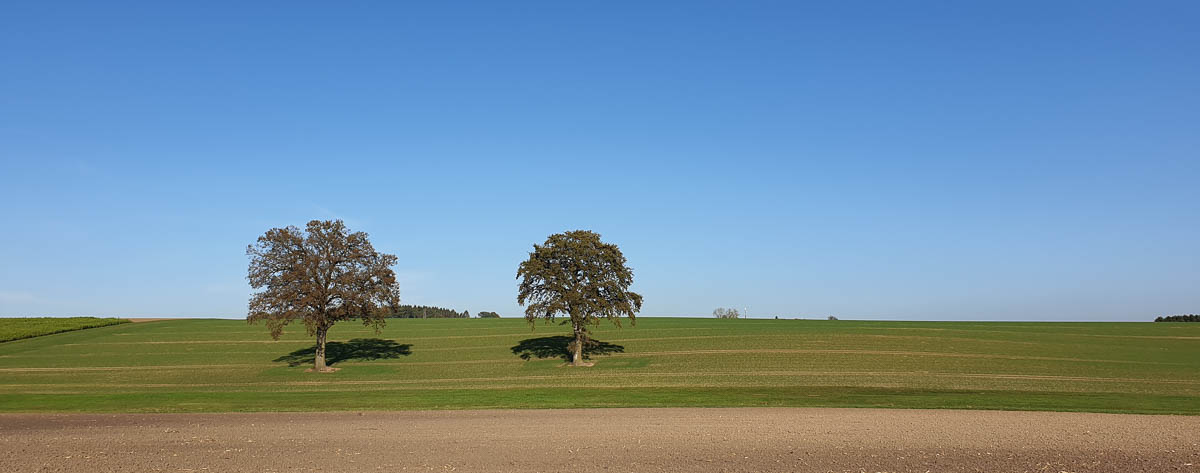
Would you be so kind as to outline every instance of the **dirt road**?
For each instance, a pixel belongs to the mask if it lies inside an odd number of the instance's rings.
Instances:
[[[780,409],[616,409],[570,410],[128,415],[0,415],[0,472],[312,472],[489,471],[571,472],[672,471],[953,472],[972,471],[1001,472],[1200,472],[1200,417],[977,411],[972,410]]]

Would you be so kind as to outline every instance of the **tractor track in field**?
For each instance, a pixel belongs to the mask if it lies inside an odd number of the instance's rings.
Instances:
[[[830,349],[769,349],[715,349],[654,351],[630,353],[612,353],[604,356],[617,358],[624,357],[663,356],[686,356],[720,354],[836,354],[884,356],[920,356],[954,358],[1082,362],[1093,363],[1142,364],[1160,365],[1173,363],[1130,360],[1115,360],[994,354],[931,352],[923,351]],[[10,367],[0,368],[0,372],[54,372],[87,371],[151,370],[185,368],[190,369],[209,369],[262,367],[262,364],[238,364],[143,365],[66,367]],[[376,365],[442,365],[467,364],[512,363],[518,360],[493,359],[491,360],[463,360],[400,362],[372,362]]]
[[[367,391],[392,390],[398,391],[443,390],[505,390],[559,387],[584,388],[588,387],[633,388],[674,387],[699,388],[728,386],[728,383],[688,380],[660,382],[649,382],[588,384],[588,380],[607,379],[656,378],[691,378],[708,380],[715,378],[839,378],[850,377],[873,378],[910,378],[916,376],[933,378],[995,381],[1014,380],[1056,382],[1158,384],[1200,387],[1200,380],[1123,378],[1117,377],[1095,377],[993,373],[959,373],[916,371],[814,371],[760,370],[727,372],[646,372],[590,373],[586,376],[565,378],[560,375],[402,379],[396,380],[345,380],[335,379],[319,381],[270,381],[247,383],[86,383],[39,384],[34,383],[0,384],[0,393],[47,394],[63,394],[92,392],[97,389],[170,389],[221,388],[222,392],[252,392],[275,388],[339,388],[333,391],[346,391],[345,386],[354,386],[353,391]],[[750,384],[743,382],[737,386],[779,387],[788,384],[768,383]]]
[[[273,472],[450,471],[569,471],[583,473],[608,471],[765,472],[922,472],[930,471],[1061,472],[1200,471],[1200,417],[1038,412],[855,409],[747,408],[739,409],[621,409],[202,414],[0,414],[0,471],[19,473],[31,472],[96,473],[144,471],[269,471]]]

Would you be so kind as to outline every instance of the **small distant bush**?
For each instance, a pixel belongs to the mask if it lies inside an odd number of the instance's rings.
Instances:
[[[839,319],[835,316],[830,315],[827,319],[831,321],[835,321]]]
[[[34,317],[32,318],[0,318],[0,342],[4,342],[64,332],[128,323],[128,319],[112,318],[80,317]]]
[[[740,318],[741,314],[735,309],[729,308],[718,308],[713,311],[713,316],[720,319],[733,319]]]
[[[1200,322],[1200,315],[1192,314],[1188,314],[1186,315],[1160,316],[1155,319],[1155,322]]]
[[[501,317],[498,313],[494,312],[487,311],[483,311],[478,313],[478,317],[481,318],[501,318]]]

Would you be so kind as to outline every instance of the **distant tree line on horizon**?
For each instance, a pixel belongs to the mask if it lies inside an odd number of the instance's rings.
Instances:
[[[458,312],[452,309],[432,306],[402,305],[388,307],[382,307],[379,309],[385,318],[469,318],[471,314],[467,311]]]
[[[498,313],[489,311],[482,311],[477,313],[478,318],[500,318],[500,315]]]
[[[1155,322],[1200,322],[1200,315],[1192,314],[1188,314],[1186,315],[1160,316],[1155,319]]]

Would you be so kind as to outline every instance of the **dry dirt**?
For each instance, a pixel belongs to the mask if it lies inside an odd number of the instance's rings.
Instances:
[[[674,471],[927,472],[1200,472],[1200,417],[985,411],[775,408],[771,409],[624,409],[215,414],[0,414],[0,472],[315,472],[485,471],[574,472]]]

